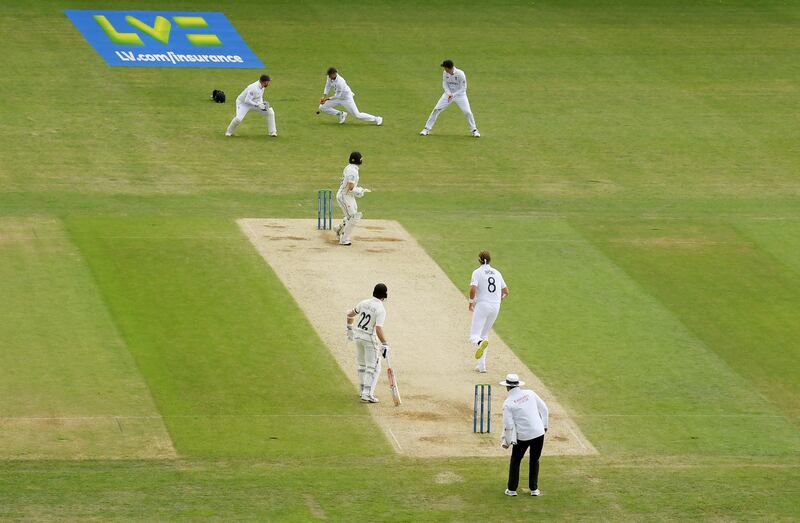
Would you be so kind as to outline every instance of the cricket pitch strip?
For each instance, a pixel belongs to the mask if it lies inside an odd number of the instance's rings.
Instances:
[[[386,332],[392,348],[392,360],[403,402],[398,408],[392,403],[384,366],[376,392],[382,403],[365,406],[399,453],[416,457],[507,457],[510,452],[499,447],[502,424],[502,403],[506,396],[504,388],[497,384],[509,372],[515,372],[546,401],[550,410],[549,429],[544,448],[544,455],[589,455],[597,452],[554,396],[494,332],[490,334],[488,374],[475,373],[474,349],[468,341],[471,318],[465,297],[421,246],[396,221],[364,220],[359,222],[352,247],[340,247],[332,230],[316,230],[314,220],[240,219],[237,223],[292,295],[353,385],[353,402],[358,401],[354,345],[345,339],[345,312],[360,301],[370,296],[375,283],[382,282],[388,286]],[[473,434],[472,429],[473,386],[477,383],[493,384],[492,434]],[[466,287],[470,275],[464,274]]]

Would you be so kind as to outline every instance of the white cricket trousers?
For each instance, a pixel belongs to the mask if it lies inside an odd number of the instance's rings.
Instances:
[[[360,389],[360,395],[363,397],[374,396],[375,388],[377,384],[381,369],[380,356],[380,352],[375,341],[355,338],[356,350],[356,359]]]
[[[342,231],[340,239],[340,243],[346,243],[351,242],[351,237],[352,231],[360,217],[360,213],[358,213],[356,200],[354,196],[350,194],[345,194],[341,189],[337,192],[336,199],[343,213],[343,218],[341,226],[340,225]]]
[[[227,130],[227,134],[232,134],[245,117],[250,111],[255,111],[263,116],[266,120],[269,135],[277,132],[276,127],[274,110],[267,102],[267,110],[263,111],[258,108],[248,104],[244,104],[236,103],[236,114],[232,121],[231,121]]]
[[[342,112],[334,108],[338,105],[342,107],[348,112],[358,119],[373,122],[377,122],[378,118],[373,115],[359,111],[352,97],[347,98],[333,98],[328,100],[319,106],[319,110],[328,114],[337,116]]]
[[[474,131],[478,129],[466,94],[457,95],[449,102],[447,94],[443,94],[438,101],[430,115],[425,125],[426,129],[431,130],[435,124],[440,113],[446,109],[450,104],[454,102],[466,116],[470,131]]]
[[[472,319],[470,338],[470,342],[476,346],[483,340],[488,339],[488,334],[497,318],[500,308],[500,304],[496,303],[482,302],[475,303]],[[488,352],[487,347],[478,363],[478,367],[481,369],[486,369],[486,359]]]

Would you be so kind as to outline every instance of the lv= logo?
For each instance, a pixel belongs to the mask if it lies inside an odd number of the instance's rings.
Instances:
[[[129,25],[165,45],[169,42],[172,25],[168,19],[162,16],[156,16],[152,26],[145,23],[133,16],[127,15],[124,19]],[[105,15],[93,15],[94,19],[113,43],[128,46],[144,46],[145,44],[139,34],[135,32],[124,32],[117,30]],[[198,28],[207,28],[208,24],[202,16],[172,16],[173,20],[178,27],[191,29]],[[223,42],[214,34],[185,34],[186,37],[193,46],[221,46]]]

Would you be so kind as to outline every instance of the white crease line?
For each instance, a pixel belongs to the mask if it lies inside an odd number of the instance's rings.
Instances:
[[[398,440],[395,435],[391,429],[387,427],[387,429],[397,447],[399,452],[402,454],[403,450]]]
[[[585,445],[582,440],[573,430],[571,426],[571,424],[567,423],[567,428],[571,435],[576,439],[583,450],[589,450],[589,448],[585,446]]]

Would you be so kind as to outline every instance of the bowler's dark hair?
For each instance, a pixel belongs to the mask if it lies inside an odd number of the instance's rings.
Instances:
[[[336,73],[338,73],[338,70],[334,67],[329,67],[326,74],[329,75]]]
[[[263,74],[260,77],[260,81],[271,81],[271,79],[269,75]]]

